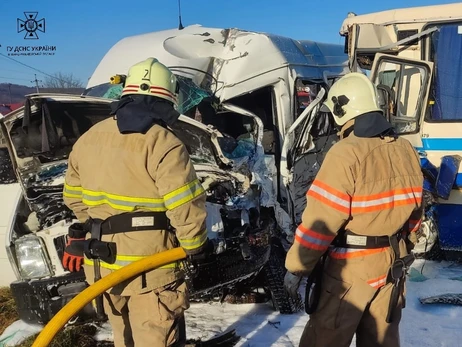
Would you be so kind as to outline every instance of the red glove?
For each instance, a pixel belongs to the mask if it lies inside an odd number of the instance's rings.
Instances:
[[[64,255],[62,261],[63,267],[71,272],[80,271],[82,265],[84,261],[83,250],[84,250],[85,236],[87,232],[84,228],[84,225],[81,223],[74,223],[69,227],[68,240],[66,247],[64,251]]]

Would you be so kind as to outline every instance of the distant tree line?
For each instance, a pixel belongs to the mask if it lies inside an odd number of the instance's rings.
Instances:
[[[58,72],[51,75],[45,77],[43,85],[46,88],[83,88],[84,86],[82,81],[78,78],[74,77],[72,73],[67,74],[62,72]]]

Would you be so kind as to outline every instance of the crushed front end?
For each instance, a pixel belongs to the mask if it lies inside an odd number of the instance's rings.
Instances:
[[[9,228],[7,251],[18,280],[11,285],[21,320],[32,323],[46,323],[69,301],[87,286],[83,272],[69,273],[63,269],[62,261],[69,225],[76,221],[75,216],[64,204],[62,194],[68,154],[78,137],[94,124],[109,116],[110,100],[63,96],[55,97],[38,95],[28,110],[19,111],[2,123],[2,132],[8,135],[17,176],[22,188],[22,194],[17,201],[15,215]],[[207,228],[210,238],[215,240],[217,261],[212,265],[193,268],[184,263],[193,299],[207,300],[239,286],[264,287],[271,293],[276,306],[281,312],[290,313],[296,310],[296,306],[283,291],[284,261],[285,252],[279,245],[278,230],[272,208],[262,204],[262,183],[255,179],[262,164],[263,156],[259,155],[255,142],[225,138],[217,131],[183,115],[176,129],[172,129],[185,144],[207,195]],[[96,310],[89,303],[76,319],[94,319]],[[224,142],[235,142],[230,153],[223,152]]]
[[[10,261],[18,280],[12,283],[10,287],[16,304],[20,319],[29,323],[46,323],[66,304],[76,295],[87,287],[83,271],[71,273],[64,270],[61,263],[67,238],[68,226],[73,220],[72,212],[62,203],[62,185],[60,186],[66,167],[65,163],[44,167],[41,171],[22,175],[22,181],[25,185],[25,194],[19,197],[15,215],[10,230],[9,241],[6,246]],[[95,317],[95,312],[91,304],[87,304],[77,318],[90,319]]]

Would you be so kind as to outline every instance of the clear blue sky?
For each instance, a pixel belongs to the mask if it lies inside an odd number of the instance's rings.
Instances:
[[[56,72],[71,73],[86,83],[102,57],[116,42],[125,37],[143,33],[178,27],[178,0],[153,1],[91,0],[58,1],[54,0],[0,0],[0,53],[7,55],[7,46],[37,45],[58,46],[54,56],[25,56],[13,57],[19,61],[51,74]],[[204,26],[223,28],[234,27],[248,30],[269,32],[298,39],[307,39],[335,43],[344,43],[338,33],[343,20],[350,11],[360,14],[404,7],[423,6],[459,2],[447,0],[440,1],[434,0],[327,0],[305,1],[293,0],[181,0],[183,25],[200,24]],[[0,83],[8,82],[27,85],[32,85],[35,71],[0,56]],[[23,12],[39,11],[37,19],[46,18],[46,33],[38,32],[39,40],[24,40],[24,33],[17,33],[17,18],[24,18]],[[43,75],[37,72],[37,78],[43,80]]]

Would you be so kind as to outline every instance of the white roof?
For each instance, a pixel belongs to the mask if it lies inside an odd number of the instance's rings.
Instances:
[[[347,33],[349,27],[355,24],[377,24],[384,25],[402,23],[422,22],[424,23],[437,21],[462,19],[462,3],[457,3],[453,4],[449,4],[417,7],[399,9],[384,11],[361,15],[354,16],[350,16],[344,20],[339,33],[342,35]]]
[[[322,70],[329,69],[340,74],[347,63],[347,56],[342,45],[329,44],[310,41],[298,41],[288,38],[264,33],[252,32],[236,29],[205,28],[199,25],[192,25],[181,30],[175,29],[155,32],[125,38],[118,42],[108,51],[95,70],[88,83],[87,88],[108,82],[110,77],[115,74],[126,74],[130,66],[149,57],[154,57],[178,73],[178,67],[188,67],[180,69],[182,75],[195,75],[195,82],[200,84],[205,75],[201,73],[197,74],[197,69],[211,74],[218,82],[216,95],[223,100],[225,91],[229,99],[231,93],[235,95],[243,90],[253,90],[247,81],[258,79],[259,84],[274,83],[274,76],[272,81],[265,80],[269,73],[287,66],[293,66],[296,71],[315,77],[322,78]],[[234,91],[230,89],[238,85]]]

